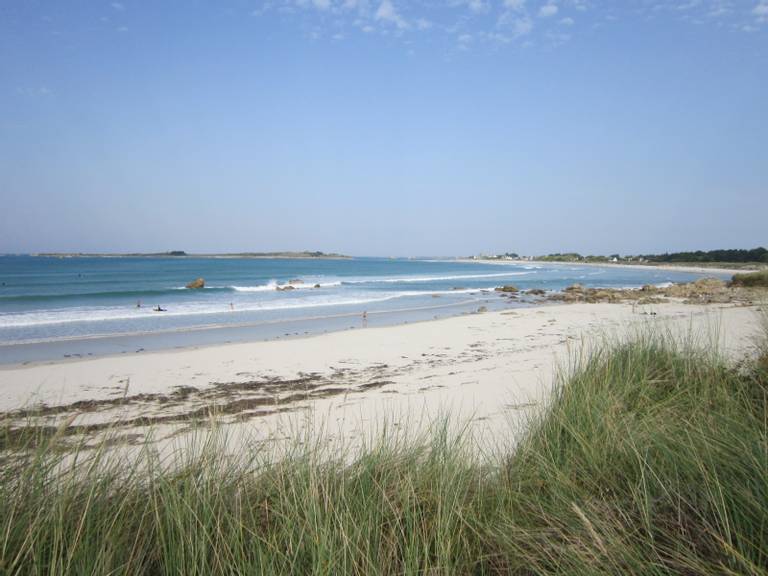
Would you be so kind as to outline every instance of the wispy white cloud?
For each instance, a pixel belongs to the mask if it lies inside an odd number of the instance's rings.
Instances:
[[[497,20],[496,27],[500,30],[504,43],[508,43],[510,38],[514,39],[529,35],[532,31],[534,27],[533,22],[528,13],[526,5],[526,0],[503,0],[503,11]],[[500,38],[494,38],[497,42]]]
[[[473,35],[464,33],[466,34],[461,34],[456,38],[457,42],[457,46],[458,50],[463,51],[469,51],[474,40]]]
[[[756,18],[758,22],[763,23],[768,23],[768,1],[762,0],[753,8],[752,12]]]
[[[689,0],[685,2],[674,4],[674,9],[681,11],[688,11],[701,6],[702,4],[702,0]]]
[[[712,9],[706,14],[710,18],[719,18],[731,14],[732,10],[726,7],[723,6]]]
[[[122,3],[118,2],[113,2],[110,4],[113,9],[119,11],[124,11],[125,7]]]
[[[487,13],[490,9],[490,4],[484,0],[467,0],[464,2],[472,12],[477,13]]]
[[[484,39],[493,44],[496,45],[508,44],[512,42],[512,39],[508,35],[496,32],[484,32],[481,34]]]
[[[516,19],[513,25],[513,30],[516,37],[521,36],[528,35],[533,29],[533,21],[527,17]]]
[[[718,27],[749,32],[758,30],[759,25],[768,23],[768,0],[646,0],[638,12],[648,19],[671,17],[684,22],[700,25],[712,24]]]
[[[374,16],[375,20],[393,24],[402,29],[407,27],[407,23],[400,15],[391,0],[383,0],[380,4]]]
[[[527,35],[531,33],[534,27],[533,21],[526,15],[520,15],[509,11],[502,14],[498,21],[497,27],[503,30],[506,30],[515,38]]]
[[[555,16],[559,11],[558,5],[552,3],[548,3],[542,6],[541,6],[538,12],[539,17],[544,18]]]
[[[22,96],[31,98],[36,97],[47,97],[53,95],[53,91],[49,88],[44,85],[36,88],[28,87],[22,87],[20,86],[16,88],[16,93]]]
[[[516,11],[520,11],[524,9],[526,0],[504,0],[503,5],[505,8]]]
[[[412,0],[254,0],[262,5],[251,12],[260,15],[272,12],[301,21],[302,30],[313,30],[313,38],[331,40],[348,39],[355,35],[395,36],[404,47],[412,51],[420,36],[428,30],[431,43],[444,42],[447,50],[471,44],[476,50],[486,46],[499,46],[504,44],[554,46],[579,39],[584,31],[593,31],[611,26],[618,19],[627,23],[633,19],[665,19],[688,24],[711,25],[726,29],[763,32],[768,21],[768,0],[635,0],[630,3],[610,3],[597,0]]]
[[[273,3],[269,0],[265,0],[267,1],[262,2],[259,7],[253,9],[250,13],[251,16],[260,16],[268,12],[273,8]]]

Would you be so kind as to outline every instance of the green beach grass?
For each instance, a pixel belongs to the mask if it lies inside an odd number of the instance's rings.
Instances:
[[[749,273],[742,273],[733,275],[731,282],[731,286],[756,287],[768,287],[768,269]]]
[[[760,357],[734,366],[725,362],[714,350],[677,342],[662,333],[599,346],[561,375],[551,403],[534,421],[513,453],[478,456],[464,434],[451,432],[448,423],[410,440],[385,434],[351,455],[332,454],[318,445],[296,444],[292,452],[276,460],[257,447],[246,448],[236,457],[222,455],[227,433],[214,430],[203,443],[162,460],[148,443],[130,461],[114,457],[109,445],[75,454],[59,449],[59,436],[32,439],[4,455],[0,480],[0,574],[149,574],[153,575],[266,574],[575,574],[703,574],[768,574],[768,352],[763,341]]]

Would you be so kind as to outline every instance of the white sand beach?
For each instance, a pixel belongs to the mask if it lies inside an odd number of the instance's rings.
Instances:
[[[363,328],[289,340],[265,341],[1,367],[0,372],[0,412],[16,425],[29,416],[23,409],[36,407],[50,425],[64,418],[75,418],[70,424],[98,429],[106,423],[118,421],[134,434],[151,427],[158,438],[173,436],[188,425],[191,418],[203,418],[214,408],[222,422],[233,423],[258,439],[280,439],[308,430],[351,441],[374,431],[383,423],[415,430],[449,413],[453,421],[467,423],[480,437],[519,431],[523,418],[548,398],[556,368],[602,337],[622,337],[649,326],[707,340],[715,337],[728,355],[735,358],[749,354],[761,321],[755,307],[669,303],[647,306],[578,303],[491,312],[382,328]]]

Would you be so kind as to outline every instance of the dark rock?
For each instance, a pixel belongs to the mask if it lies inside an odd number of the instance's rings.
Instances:
[[[497,287],[496,286],[495,291],[509,293],[514,293],[518,292],[518,288],[513,285],[503,285],[505,286]]]

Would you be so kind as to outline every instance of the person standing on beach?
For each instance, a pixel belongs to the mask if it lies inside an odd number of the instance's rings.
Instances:
[[[367,327],[367,311],[363,311],[362,316],[362,323],[363,327]]]

